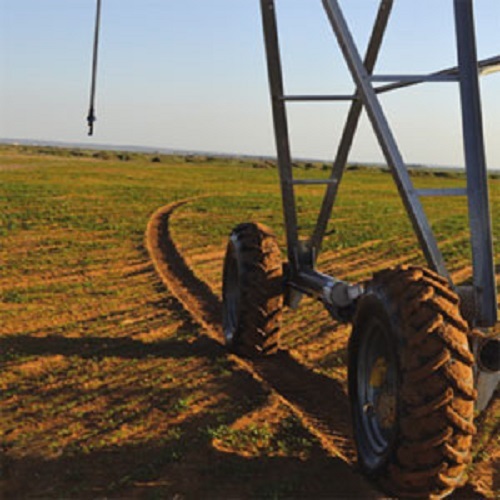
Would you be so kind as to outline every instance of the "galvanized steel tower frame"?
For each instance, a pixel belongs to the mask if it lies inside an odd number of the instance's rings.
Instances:
[[[472,287],[456,289],[463,299],[468,301],[471,314],[468,320],[473,326],[490,327],[497,322],[497,300],[487,179],[479,80],[480,74],[500,70],[500,55],[478,62],[472,0],[453,0],[456,38],[457,66],[424,75],[376,75],[374,70],[393,5],[393,0],[381,0],[365,57],[361,57],[340,6],[338,0],[321,0],[329,21],[356,86],[353,95],[285,95],[284,90],[275,6],[275,0],[261,0],[261,5],[274,124],[286,235],[289,269],[287,284],[289,306],[297,305],[303,293],[318,297],[335,313],[353,303],[362,293],[361,288],[322,274],[315,270],[315,263],[321,247],[363,108],[365,109],[430,268],[451,280],[431,227],[421,203],[421,198],[429,196],[466,196],[468,201],[473,272]],[[415,189],[392,130],[379,100],[379,95],[394,90],[427,82],[451,82],[457,82],[460,89],[463,141],[467,187],[448,189]],[[322,180],[293,179],[286,104],[293,101],[352,101],[329,178]],[[295,186],[304,184],[326,184],[326,190],[313,234],[305,241],[299,240]]]

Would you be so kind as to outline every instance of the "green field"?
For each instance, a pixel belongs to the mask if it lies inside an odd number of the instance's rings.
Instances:
[[[144,236],[148,221],[157,208],[177,200],[190,200],[176,211],[171,223],[172,235],[182,255],[198,277],[220,296],[222,260],[229,231],[238,223],[254,219],[274,228],[283,247],[284,235],[277,171],[271,161],[200,156],[168,156],[4,146],[0,148],[0,327],[1,375],[2,483],[8,497],[76,497],[215,498],[276,498],[333,496],[341,486],[317,479],[318,475],[340,474],[357,477],[350,456],[333,459],[316,438],[278,396],[240,369],[220,345],[204,335],[202,328],[159,281],[145,247]],[[360,167],[347,170],[319,263],[320,270],[354,281],[368,278],[376,270],[403,263],[425,264],[389,173],[385,169]],[[347,327],[335,324],[317,303],[306,300],[299,312],[286,312],[283,343],[297,363],[313,375],[334,381],[339,394],[345,394]],[[424,205],[452,274],[459,283],[471,278],[466,199],[427,200]],[[471,481],[482,482],[487,493],[498,487],[498,473],[490,473],[499,448],[494,439],[496,422],[493,407],[486,415],[475,444]],[[299,188],[297,196],[301,232],[306,235],[312,231],[324,188],[312,186]],[[466,181],[460,173],[420,171],[412,173],[416,187],[463,187]],[[500,179],[490,179],[494,237],[500,234]],[[296,164],[296,177],[324,177],[326,173],[322,164]],[[343,492],[364,494],[364,489]]]

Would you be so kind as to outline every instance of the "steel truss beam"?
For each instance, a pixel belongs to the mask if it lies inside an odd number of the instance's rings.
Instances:
[[[351,95],[306,95],[290,96],[284,95],[282,74],[274,0],[261,0],[262,12],[278,159],[286,233],[291,274],[289,279],[291,287],[321,298],[329,303],[332,287],[338,285],[339,281],[316,272],[312,267],[320,249],[346,165],[363,106],[367,113],[429,266],[440,274],[449,278],[444,260],[420,201],[421,196],[468,196],[474,274],[473,295],[477,306],[474,321],[477,326],[492,326],[497,320],[495,275],[494,271],[491,230],[478,75],[500,69],[500,55],[478,62],[476,52],[472,5],[472,0],[454,0],[458,61],[458,66],[425,75],[372,75],[391,12],[393,0],[381,0],[365,58],[362,60],[337,0],[322,0],[325,11],[356,86],[356,92]],[[418,190],[414,187],[403,159],[379,100],[378,94],[428,81],[433,82],[458,82],[461,96],[464,145],[467,177],[467,189],[448,189]],[[293,180],[286,109],[286,102],[303,101],[347,101],[352,101],[329,179],[321,180]],[[309,241],[299,242],[294,186],[298,184],[322,184],[327,184],[326,190],[315,228]],[[379,87],[374,86],[375,82],[393,82]],[[360,291],[350,290],[355,295]]]
[[[473,266],[473,282],[477,311],[477,326],[493,326],[497,319],[497,302],[490,213],[487,180],[487,176],[478,72],[478,66],[472,0],[454,0],[456,34],[459,69],[458,73],[461,99],[463,136],[467,179],[467,190]]]

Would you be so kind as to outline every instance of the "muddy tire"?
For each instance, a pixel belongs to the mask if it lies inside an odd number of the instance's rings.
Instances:
[[[252,357],[274,354],[278,350],[283,306],[283,269],[280,251],[275,237],[271,230],[262,224],[245,223],[239,225],[232,231],[226,253],[223,272],[223,328],[226,344],[233,351],[243,356]]]
[[[458,297],[450,288],[446,280],[429,270],[411,267],[386,270],[376,274],[357,306],[349,348],[349,390],[359,465],[364,472],[380,483],[385,490],[402,498],[443,498],[464,482],[467,465],[470,461],[472,437],[475,432],[473,417],[476,394],[473,377],[473,359],[468,342],[468,326],[460,314]]]

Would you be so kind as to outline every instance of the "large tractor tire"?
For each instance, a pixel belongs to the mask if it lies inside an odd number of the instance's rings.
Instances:
[[[283,269],[280,250],[275,237],[271,230],[262,224],[245,223],[239,225],[232,231],[226,253],[223,272],[223,330],[227,346],[236,353],[248,357],[254,357],[273,354],[278,350],[283,306]]]
[[[402,267],[377,273],[357,305],[349,348],[349,390],[359,465],[364,472],[382,485],[389,493],[402,498],[443,498],[464,482],[466,469],[471,459],[471,443],[475,428],[473,421],[476,392],[474,388],[473,369],[474,359],[468,343],[468,326],[460,314],[458,298],[444,278],[426,269],[411,267]]]

